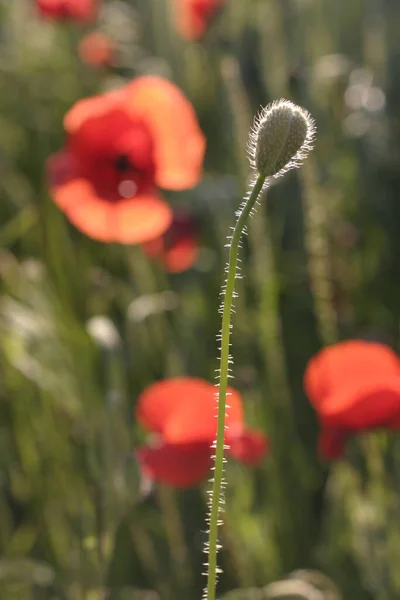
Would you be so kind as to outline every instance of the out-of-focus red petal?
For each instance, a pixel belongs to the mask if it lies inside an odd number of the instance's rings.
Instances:
[[[155,383],[145,390],[139,398],[135,411],[136,417],[140,424],[151,431],[162,434],[166,442],[173,443],[189,443],[201,441],[206,441],[210,445],[214,440],[217,422],[216,417],[216,399],[215,395],[217,388],[211,384],[199,378],[186,377],[168,379]],[[243,412],[240,394],[235,390],[228,388],[229,395],[227,399],[229,406],[226,424],[239,425],[243,422]]]
[[[103,162],[107,162],[111,168],[121,156],[129,160],[137,171],[147,173],[152,183],[154,181],[153,144],[151,133],[141,121],[133,121],[121,107],[111,107],[106,112],[84,119],[69,137],[68,142],[68,149],[87,167],[92,166],[88,175],[94,179],[102,179],[101,167],[105,168]]]
[[[163,434],[168,421],[173,413],[180,409],[183,404],[192,402],[195,406],[202,405],[208,406],[210,395],[210,384],[202,379],[193,377],[178,377],[159,381],[149,386],[139,397],[135,410],[135,414],[137,419],[141,425],[150,431]]]
[[[96,67],[105,67],[110,66],[114,63],[115,55],[115,46],[111,39],[107,35],[100,32],[93,32],[88,34],[81,39],[78,45],[78,52],[82,62],[88,65]]]
[[[162,261],[166,270],[171,273],[177,273],[185,271],[191,268],[196,262],[198,255],[198,247],[197,240],[193,237],[187,236],[179,239],[168,249],[163,253]]]
[[[114,241],[123,244],[140,244],[159,236],[167,230],[172,219],[172,211],[169,205],[154,190],[152,194],[145,195],[141,194],[136,196],[130,200],[120,201],[116,207],[116,226],[114,236]]]
[[[318,413],[321,421],[325,427],[360,431],[375,428],[383,427],[391,423],[400,412],[400,377],[394,377],[375,380],[367,379],[363,381],[359,380],[342,387],[326,398],[319,408]]]
[[[318,453],[321,459],[327,461],[336,460],[343,456],[348,436],[348,432],[342,430],[322,428],[318,438]]]
[[[206,440],[211,444],[215,439],[217,427],[217,409],[216,394],[217,388],[211,384],[210,383],[207,395],[202,398],[195,398],[186,402],[182,403],[178,410],[172,414],[166,425],[164,432],[164,436],[166,440],[172,443],[184,443]],[[243,412],[241,396],[235,389],[228,388],[227,404],[226,427],[240,427],[243,423]]]
[[[197,259],[199,250],[197,241],[194,236],[185,236],[180,238],[173,242],[169,248],[166,248],[162,238],[152,241],[142,246],[144,251],[149,257],[157,258],[166,271],[172,273],[178,273],[183,272],[191,268],[195,263]]]
[[[123,103],[119,94],[111,93],[100,99],[94,98],[78,102],[65,117],[65,125],[69,133],[67,145],[69,151],[79,165],[80,175],[96,189],[96,196],[115,204],[122,199],[136,199],[140,196],[155,196],[154,174],[155,168],[153,157],[153,142],[151,133],[142,121],[130,117],[123,108]],[[156,233],[149,238],[146,234],[146,239],[154,239]],[[163,226],[160,232],[166,231]],[[155,214],[156,219],[160,216]]]
[[[98,11],[98,0],[36,0],[36,4],[39,11],[44,17],[57,20],[70,20],[86,22],[93,20],[96,16]]]
[[[144,252],[149,256],[157,260],[166,271],[173,273],[182,272],[191,268],[197,260],[199,249],[197,238],[199,222],[194,214],[187,211],[175,210],[172,224],[166,233],[160,238],[143,245]]]
[[[172,444],[161,442],[153,447],[149,446],[145,446],[138,449],[136,454],[144,474],[153,480],[178,488],[185,488],[194,486],[199,484],[208,477],[212,463],[210,447],[207,443]]]
[[[102,197],[90,181],[80,176],[79,167],[73,156],[63,150],[49,159],[49,173],[52,197],[55,202],[77,228],[90,237],[103,242],[115,242],[125,244],[140,244],[159,236],[167,230],[172,220],[172,211],[166,202],[159,197],[156,191],[148,194],[139,194],[129,199],[117,199],[113,202],[108,198]]]
[[[74,104],[64,117],[63,121],[64,129],[69,135],[73,135],[84,125],[86,121],[104,116],[114,110],[119,110],[121,106],[126,98],[126,90],[123,88],[105,94],[84,98]]]
[[[148,257],[156,259],[162,257],[164,250],[164,238],[163,236],[146,243],[142,245],[142,249]]]
[[[132,116],[142,119],[152,134],[154,147],[154,160],[156,168],[156,182],[158,186],[168,189],[181,190],[195,186],[200,181],[202,174],[202,167],[205,149],[205,138],[199,127],[196,114],[191,104],[176,85],[161,77],[155,76],[144,76],[136,78],[128,87],[129,99],[129,109]]]
[[[383,344],[358,340],[351,340],[327,347],[310,360],[305,373],[304,382],[306,393],[316,409],[327,395],[332,394],[335,390],[357,381],[362,381],[371,376],[374,378],[387,376],[400,375],[400,361],[398,356],[388,347]]]
[[[306,368],[304,376],[304,389],[310,401],[316,409],[322,400],[329,394],[330,386],[330,379],[326,375],[324,371],[324,353],[328,348],[319,353],[311,359],[309,361]]]
[[[204,35],[212,19],[225,2],[225,0],[175,0],[175,17],[178,31],[183,38],[189,40],[198,40]]]
[[[230,447],[227,453],[234,458],[250,466],[255,466],[261,463],[269,449],[269,440],[263,432],[256,430],[252,430],[245,428],[233,428],[227,432],[226,442]]]
[[[91,185],[86,179],[78,178],[57,186],[51,189],[51,194],[54,201],[64,212],[70,222],[78,229],[91,238],[104,242],[111,242],[115,241],[114,234],[116,226],[115,215],[113,211],[113,205],[97,198]]]

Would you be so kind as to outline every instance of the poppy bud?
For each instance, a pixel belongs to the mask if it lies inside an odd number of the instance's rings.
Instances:
[[[289,101],[282,99],[270,104],[261,111],[260,115],[256,118],[250,135],[249,146],[250,157],[252,166],[257,172],[266,177],[279,177],[292,168],[298,167],[307,156],[313,145],[315,133],[315,124],[310,114],[305,110]]]

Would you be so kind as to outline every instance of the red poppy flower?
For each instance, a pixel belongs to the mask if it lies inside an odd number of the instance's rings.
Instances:
[[[94,20],[98,11],[98,0],[36,0],[36,4],[39,11],[43,17],[54,20],[67,20],[87,22]]]
[[[307,394],[314,405],[318,405],[324,398],[333,393],[336,389],[376,375],[383,378],[395,374],[400,374],[400,362],[398,356],[390,348],[383,344],[358,340],[350,340],[345,342],[337,343],[322,350],[309,361],[305,374],[305,387]]]
[[[396,429],[400,423],[400,358],[384,344],[352,340],[334,345],[323,350],[312,359],[307,367],[305,375],[305,387],[307,394],[315,408],[323,428],[320,438],[320,451],[327,458],[332,458],[339,455],[344,446],[346,438],[352,433],[385,427]]]
[[[167,230],[172,220],[172,210],[157,191],[157,186],[175,190],[183,190],[194,186],[200,181],[206,140],[199,128],[194,110],[188,100],[174,84],[158,76],[143,76],[119,90],[79,101],[65,116],[64,126],[68,136],[66,148],[49,160],[51,193],[54,201],[76,227],[91,237],[100,241],[139,244],[158,237]]]
[[[211,21],[216,15],[226,0],[175,0],[175,16],[177,24],[177,28],[180,34],[184,39],[191,40],[196,40],[201,38],[205,33]]]
[[[111,39],[106,35],[100,32],[93,32],[83,37],[78,44],[78,52],[82,62],[90,66],[99,68],[112,66],[115,59],[115,47]]]
[[[157,435],[145,446],[137,449],[137,456],[144,473],[152,479],[177,487],[189,487],[199,483],[208,476],[212,463],[212,451],[211,446],[215,438],[217,425],[216,410],[215,386],[203,380],[189,377],[183,377],[164,380],[151,385],[140,397],[136,409],[136,416],[140,424]],[[230,447],[228,453],[248,465],[258,464],[264,456],[268,446],[266,438],[261,432],[248,429],[244,423],[241,396],[236,390],[229,387],[226,442]]]
[[[198,247],[196,226],[193,217],[188,213],[181,211],[176,211],[173,216],[173,220],[169,228],[164,235],[143,245],[142,248],[147,255],[158,260],[165,270],[171,273],[176,273],[185,271],[191,268],[196,262],[198,255]]]

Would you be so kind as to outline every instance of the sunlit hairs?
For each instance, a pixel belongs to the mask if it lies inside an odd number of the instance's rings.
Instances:
[[[222,326],[218,339],[221,343],[220,365],[218,371],[218,416],[213,483],[209,503],[209,537],[204,550],[208,554],[207,571],[207,586],[204,592],[204,600],[215,600],[218,568],[217,562],[218,540],[218,529],[224,504],[223,489],[225,483],[223,479],[225,423],[227,404],[227,384],[233,362],[230,352],[231,316],[235,291],[235,281],[239,273],[238,262],[238,254],[242,233],[246,231],[246,224],[264,190],[268,187],[270,178],[279,178],[291,169],[299,167],[313,147],[316,130],[314,121],[307,111],[287,100],[281,99],[266,106],[255,119],[249,138],[248,149],[251,167],[254,173],[250,188],[237,212],[237,219],[232,236],[229,236],[229,256],[226,271],[227,276],[222,288],[222,303],[220,308],[222,315]]]

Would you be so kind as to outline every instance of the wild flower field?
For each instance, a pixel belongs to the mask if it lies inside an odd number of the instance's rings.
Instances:
[[[253,175],[246,148],[254,117],[270,103],[283,97],[310,112],[318,128],[314,148],[302,167],[270,181],[243,236],[232,318],[223,505],[219,538],[217,599],[222,600],[397,600],[400,595],[400,6],[395,0],[0,0],[0,573],[0,600],[212,600],[205,590],[210,480],[212,475],[223,286],[233,225]]]

